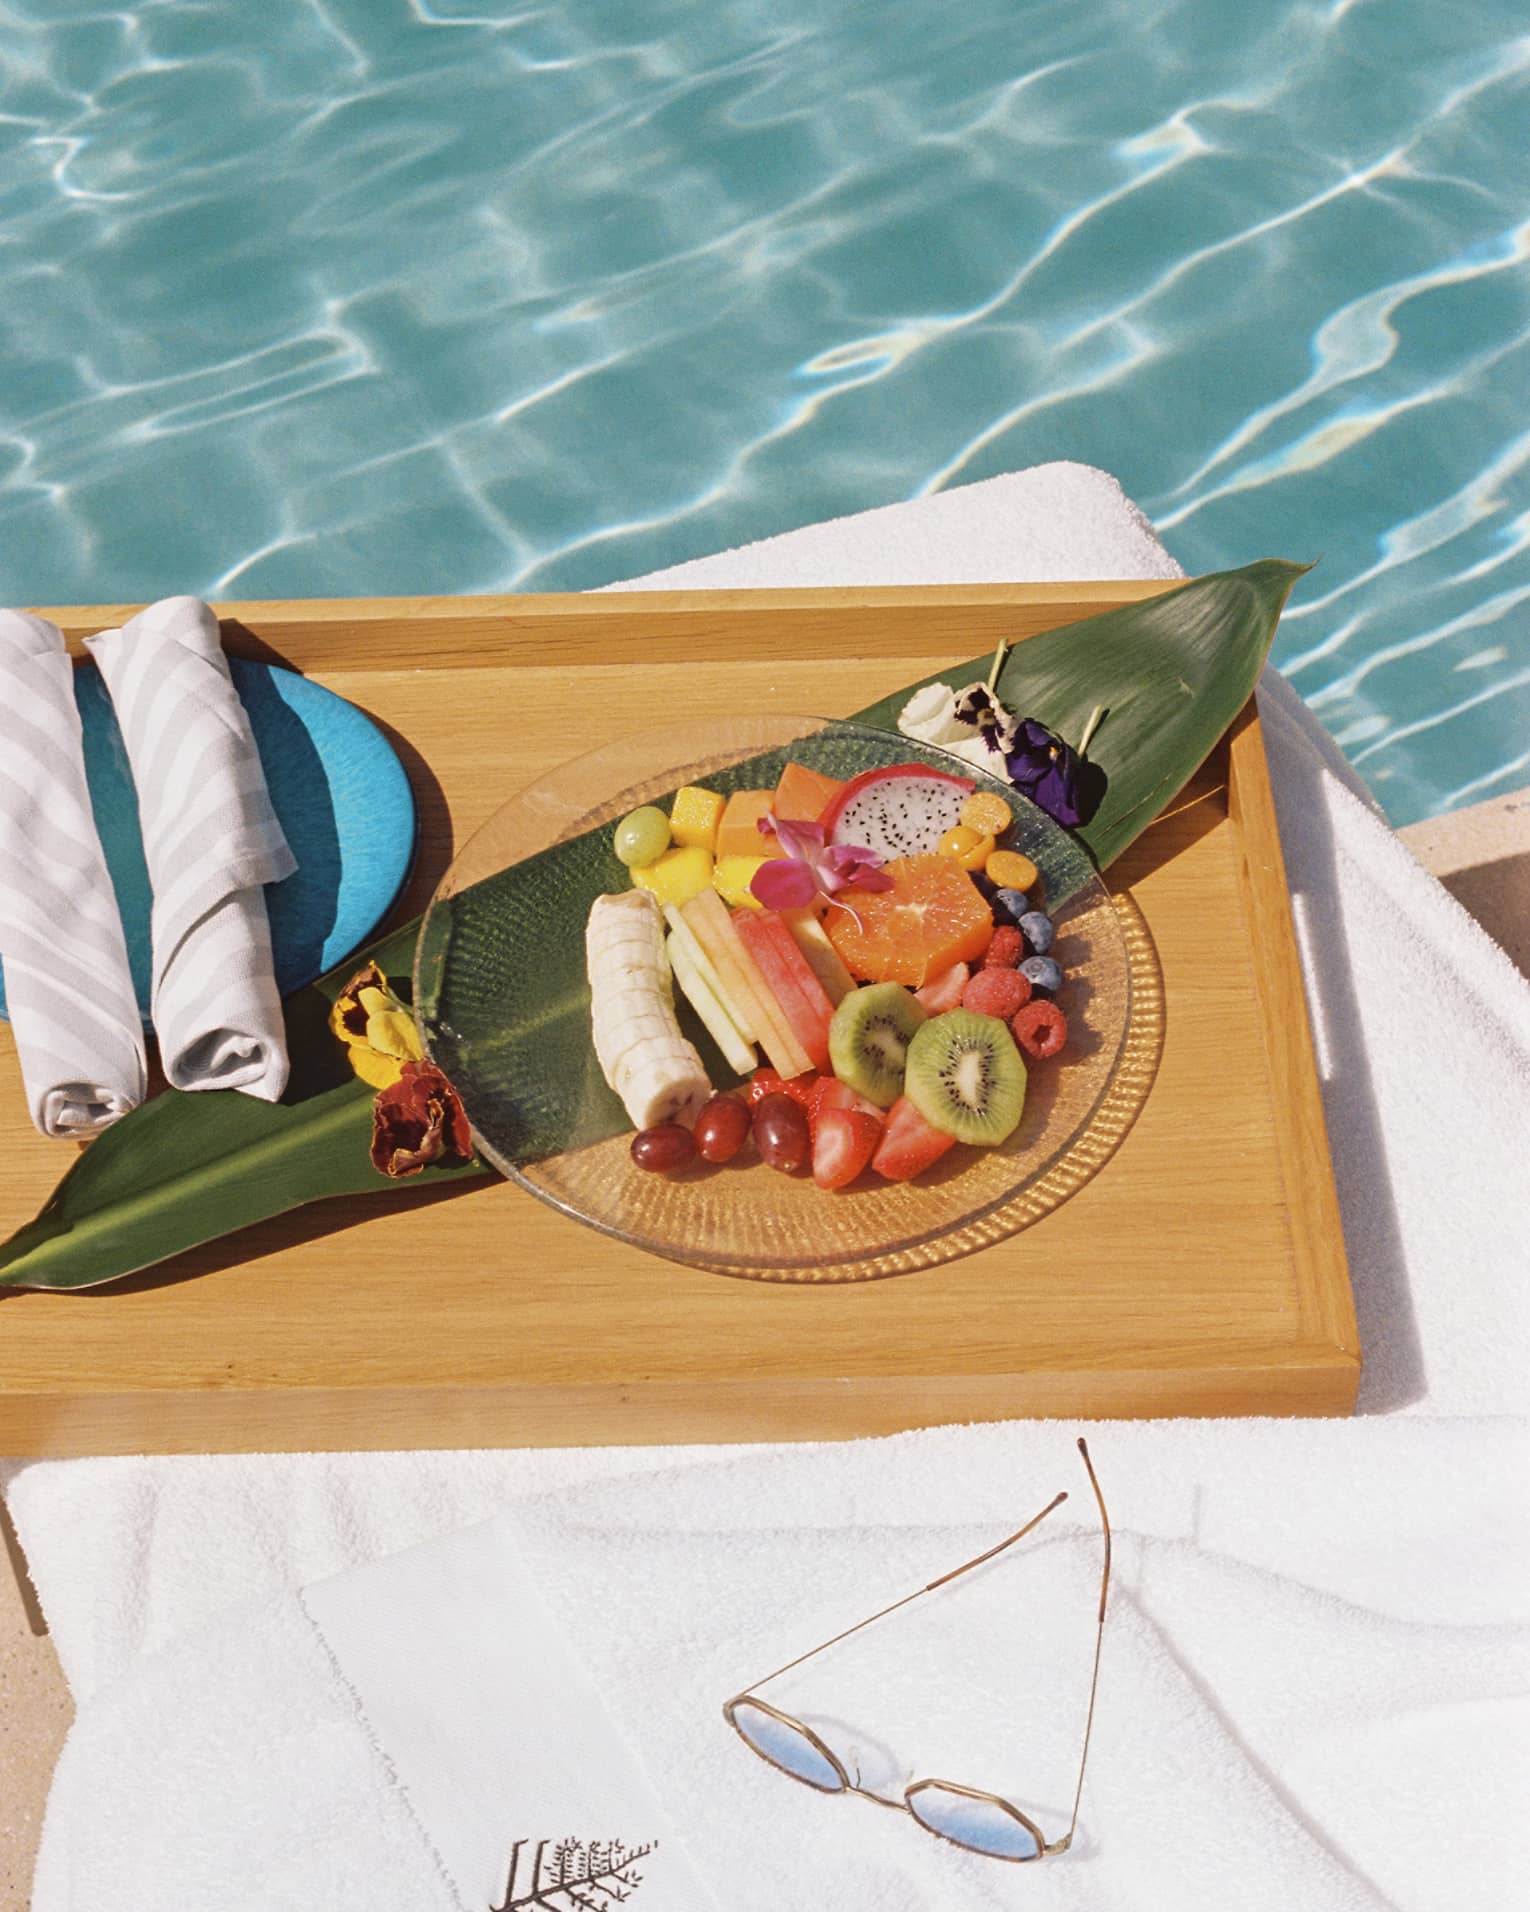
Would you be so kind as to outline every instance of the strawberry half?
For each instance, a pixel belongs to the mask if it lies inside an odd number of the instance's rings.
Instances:
[[[864,1109],[820,1105],[814,1130],[812,1153],[812,1170],[815,1183],[823,1189],[837,1189],[855,1180],[869,1163],[882,1137],[883,1125],[879,1114],[869,1114]]]
[[[947,1152],[954,1144],[954,1138],[930,1125],[906,1096],[899,1096],[889,1112],[884,1133],[872,1163],[874,1170],[888,1179],[911,1180]]]
[[[949,968],[940,972],[914,992],[916,1000],[931,1014],[939,1014],[961,1006],[963,991],[970,975],[969,964],[959,962]]]
[[[859,1110],[872,1116],[880,1123],[885,1120],[885,1112],[872,1102],[832,1075],[814,1078],[814,1086],[807,1106],[811,1124],[815,1124],[824,1109]]]
[[[769,1094],[783,1093],[800,1104],[811,1118],[815,1095],[822,1082],[834,1078],[825,1078],[811,1072],[790,1078],[782,1078],[774,1068],[762,1065],[748,1080],[741,1092],[751,1111]]]

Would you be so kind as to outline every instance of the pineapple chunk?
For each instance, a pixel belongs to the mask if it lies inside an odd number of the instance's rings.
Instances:
[[[715,861],[710,852],[697,846],[680,846],[669,849],[653,863],[632,870],[635,885],[652,892],[662,904],[681,904],[711,886]]]
[[[685,786],[676,792],[669,819],[672,836],[676,844],[685,847],[697,847],[715,853],[718,828],[725,806],[725,799],[719,794],[698,786]]]
[[[726,855],[717,859],[711,875],[712,886],[730,906],[762,910],[764,906],[751,892],[749,886],[756,872],[767,859],[761,856]]]

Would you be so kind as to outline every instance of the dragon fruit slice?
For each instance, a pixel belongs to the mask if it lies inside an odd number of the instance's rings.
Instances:
[[[956,825],[962,804],[975,787],[972,781],[933,769],[927,764],[911,762],[865,772],[849,782],[822,819],[827,843],[864,846],[886,860],[935,852],[944,833]]]

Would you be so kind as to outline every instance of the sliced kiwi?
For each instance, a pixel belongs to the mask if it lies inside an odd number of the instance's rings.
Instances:
[[[966,1143],[992,1147],[1004,1141],[1018,1125],[1024,1105],[1027,1081],[1025,1065],[1005,1024],[997,1018],[958,1008],[926,1021],[916,1032],[908,1048],[904,1091],[928,1123]]]
[[[830,1061],[837,1078],[881,1107],[889,1108],[904,1089],[905,1066],[911,1038],[926,1020],[926,1011],[908,990],[894,982],[862,986],[844,997],[836,1009],[829,1028]]]

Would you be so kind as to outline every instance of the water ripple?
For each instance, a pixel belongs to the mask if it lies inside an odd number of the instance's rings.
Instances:
[[[1061,456],[1114,470],[1192,571],[1271,552],[1323,561],[1297,591],[1276,654],[1401,822],[1522,777],[1530,725],[1530,439],[1522,409],[1530,363],[1530,152],[1524,139],[1530,47],[1519,6],[1289,1],[1251,14],[1213,0],[887,2],[873,12],[854,1],[496,1],[153,0],[113,13],[88,0],[3,0],[0,19],[0,602],[130,599],[189,589],[254,596],[585,587],[790,527]]]

